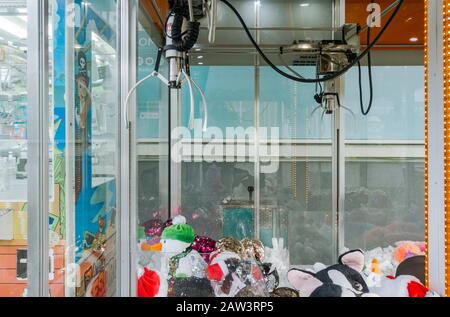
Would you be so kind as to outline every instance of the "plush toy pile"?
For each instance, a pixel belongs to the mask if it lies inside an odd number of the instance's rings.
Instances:
[[[186,223],[186,219],[181,215],[165,223],[159,222],[149,223],[145,230],[148,238],[140,246],[146,258],[140,265],[137,274],[138,279],[137,288],[139,297],[330,297],[360,297],[375,296],[398,297],[414,297],[437,296],[424,286],[425,282],[424,244],[408,241],[400,242],[393,247],[373,249],[365,255],[361,250],[348,251],[340,256],[337,264],[327,267],[319,262],[309,270],[295,268],[289,269],[289,253],[282,239],[273,239],[271,248],[265,248],[259,240],[245,239],[240,241],[234,238],[226,237],[216,242],[210,238],[196,236],[192,227]]]
[[[369,280],[371,284],[367,283],[369,277],[364,272],[365,261],[364,254],[361,250],[353,250],[347,252],[340,256],[338,264],[326,267],[322,264],[317,264],[313,267],[316,269],[311,271],[292,268],[288,274],[288,279],[291,284],[299,293],[301,297],[401,297],[431,297],[438,295],[430,290],[425,286],[425,260],[423,255],[409,257],[398,265],[395,275],[391,275],[387,276],[380,274],[378,280]]]

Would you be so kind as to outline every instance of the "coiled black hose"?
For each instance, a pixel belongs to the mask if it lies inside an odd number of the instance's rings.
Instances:
[[[182,32],[182,28],[185,16],[179,14],[175,14],[174,20],[172,26],[172,38],[173,44],[178,51],[185,52],[190,50],[196,43],[198,39],[200,31],[200,23],[195,21],[187,21],[187,28],[186,32]]]

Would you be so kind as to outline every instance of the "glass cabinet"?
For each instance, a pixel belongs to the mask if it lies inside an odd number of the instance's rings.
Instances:
[[[349,71],[337,84],[343,107],[330,112],[320,107],[315,97],[324,87],[298,83],[279,76],[258,57],[236,18],[221,3],[215,45],[208,42],[206,21],[202,21],[199,41],[190,54],[190,78],[198,85],[192,104],[187,81],[180,90],[171,89],[155,77],[142,82],[133,93],[129,90],[159,67],[159,72],[166,77],[169,69],[165,58],[157,65],[159,51],[164,42],[162,29],[168,8],[166,1],[122,0],[0,0],[0,296],[104,297],[109,296],[138,296],[138,281],[147,267],[162,270],[161,249],[162,230],[183,216],[194,231],[194,240],[208,244],[226,237],[258,240],[262,249],[273,258],[281,254],[288,267],[308,268],[318,262],[328,265],[336,262],[339,252],[359,247],[372,257],[392,251],[400,241],[409,240],[424,253],[424,195],[425,159],[423,46],[410,47],[402,60],[403,50],[394,48],[389,40],[373,53],[374,109],[365,117],[360,112],[359,80],[367,92],[367,63],[363,61],[361,77],[356,68]],[[280,55],[280,46],[300,40],[311,41],[334,36],[336,28],[346,22],[355,22],[353,12],[365,10],[354,0],[280,1],[230,0],[242,14],[252,33],[279,67],[310,78],[316,75],[316,63],[293,54]],[[28,264],[39,263],[49,274],[36,273]],[[37,60],[47,76],[44,80],[36,74]],[[201,251],[199,257],[209,261],[209,253]],[[44,125],[36,136],[35,121]],[[421,42],[422,34],[407,34]],[[35,31],[37,13],[42,25]],[[36,8],[45,8],[45,12],[36,12]]]

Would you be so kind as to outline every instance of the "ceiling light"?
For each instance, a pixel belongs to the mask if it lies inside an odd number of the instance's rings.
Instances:
[[[203,56],[201,55],[196,57],[198,58],[196,59],[203,59]]]
[[[261,1],[260,0],[256,0],[255,3],[256,6],[260,6],[261,5]]]
[[[301,3],[300,6],[303,7],[307,7],[311,4],[307,3]]]
[[[0,29],[1,29],[17,38],[24,39],[28,38],[27,37],[27,29],[23,27],[9,19],[7,18],[9,17],[0,16]]]
[[[201,62],[198,62],[198,65],[203,65],[205,63]]]
[[[417,42],[418,40],[418,38],[416,37],[412,37],[408,40],[411,42]]]

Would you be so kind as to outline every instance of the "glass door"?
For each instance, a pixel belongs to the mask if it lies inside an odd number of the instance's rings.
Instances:
[[[397,265],[412,255],[425,255],[425,198],[424,194],[425,174],[425,137],[424,124],[425,120],[424,63],[424,1],[406,1],[398,16],[382,38],[371,56],[371,81],[368,60],[364,59],[360,73],[357,67],[349,71],[345,78],[345,95],[346,105],[354,114],[347,112],[345,119],[345,141],[346,145],[345,158],[345,203],[344,224],[345,232],[344,243],[347,248],[360,248],[366,251],[366,263],[369,271],[375,263],[382,263],[380,267],[382,275],[394,275]],[[363,18],[367,16],[366,5],[360,2],[346,0],[347,21],[364,23]],[[369,111],[370,99],[370,84],[372,80],[373,102]],[[361,37],[363,46],[367,44],[367,31]],[[371,34],[372,40],[379,30],[375,26]],[[388,5],[382,3],[382,10]],[[386,17],[380,23],[384,25]],[[360,91],[360,82],[362,86],[362,95]]]
[[[137,89],[137,157],[138,227],[137,296],[161,296],[161,292],[146,292],[145,284],[155,273],[160,276],[166,268],[160,259],[171,253],[161,255],[162,241],[161,232],[175,221],[185,221],[195,234],[194,248],[226,237],[239,244],[245,239],[258,239],[267,251],[267,262],[280,260],[276,258],[279,251],[286,255],[282,274],[286,275],[288,266],[307,266],[318,262],[333,263],[337,247],[332,164],[333,152],[333,114],[326,114],[314,100],[314,95],[319,92],[319,86],[298,84],[283,78],[259,60],[244,34],[236,36],[242,32],[237,19],[222,5],[219,12],[228,12],[219,16],[216,44],[210,45],[202,29],[198,45],[190,53],[190,76],[201,92],[194,88],[194,103],[190,98],[189,86],[185,80],[181,91],[170,91],[158,79],[150,79]],[[283,1],[283,5],[275,1],[232,1],[252,28],[262,27],[264,31],[253,32],[280,67],[285,66],[277,55],[282,37],[283,44],[290,39],[318,37],[325,32],[331,33],[334,14],[334,1],[322,0],[306,8],[295,1]],[[144,50],[141,45],[150,41],[139,36],[138,69],[138,80],[151,73],[153,64],[148,65],[146,61],[155,59],[161,39],[149,30],[151,37],[151,49]],[[292,70],[302,73],[306,77],[315,77],[315,68],[311,62],[304,64],[293,55],[287,57]],[[290,13],[288,28],[282,16],[272,16],[275,5]],[[297,22],[308,16],[322,12],[321,20]],[[201,280],[205,273],[202,264],[194,275]],[[314,28],[305,33],[309,23],[314,23]],[[165,8],[159,8],[164,22]],[[172,152],[170,157],[166,156],[168,148]],[[206,106],[202,101],[202,92],[206,100]],[[207,249],[200,247],[198,252],[202,253]]]
[[[28,16],[27,1],[23,0],[0,2],[0,141],[0,297],[15,297],[25,295],[27,286],[27,235],[28,231],[27,196],[27,167],[28,163],[27,118],[28,105],[27,90],[27,14]]]
[[[75,297],[100,297],[117,295],[117,282],[116,273],[119,211],[117,207],[118,197],[118,167],[119,149],[118,145],[119,101],[118,45],[119,37],[119,6],[117,1],[77,1],[73,3],[80,9],[75,11],[75,18],[73,50],[65,53],[71,54],[73,78],[74,83],[72,116],[68,119],[73,120],[72,132],[74,139],[73,157],[70,158],[74,164],[72,178],[75,190],[71,193],[74,204],[74,223],[69,224],[74,237],[75,255],[74,261],[79,269],[75,287]]]

